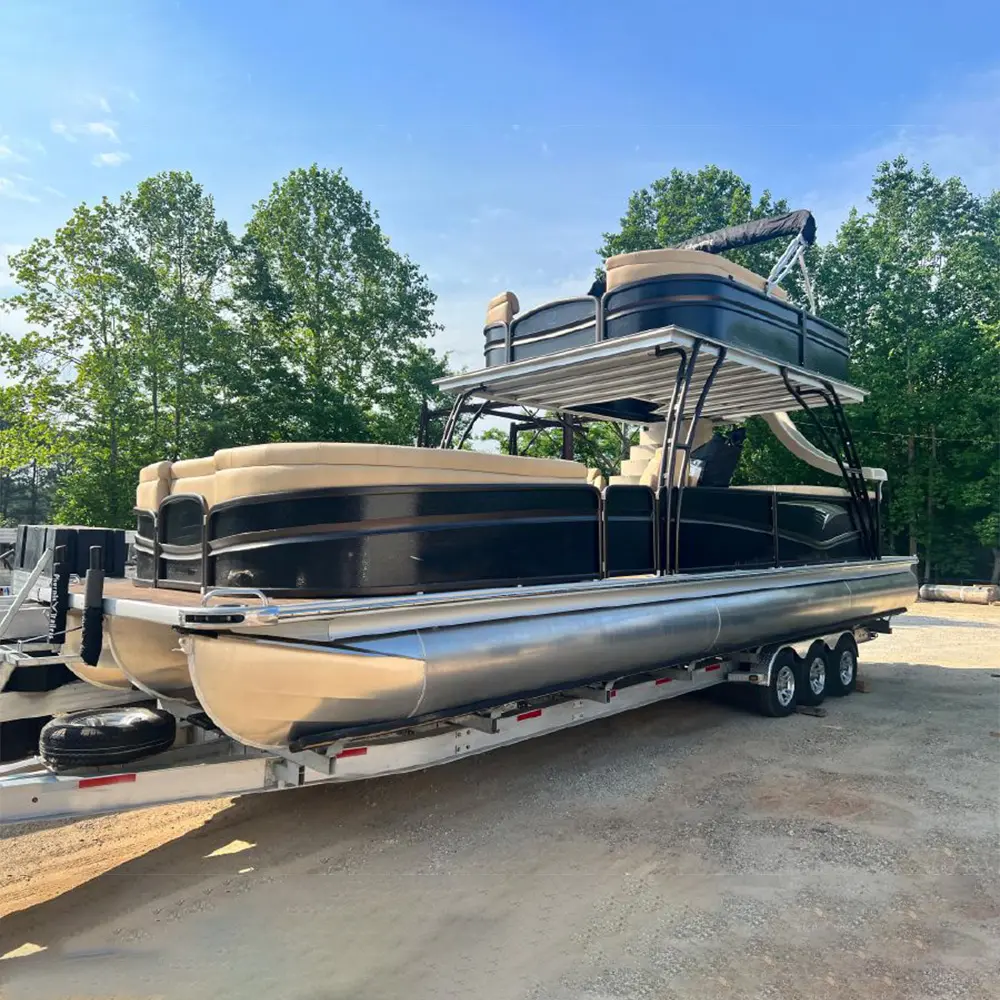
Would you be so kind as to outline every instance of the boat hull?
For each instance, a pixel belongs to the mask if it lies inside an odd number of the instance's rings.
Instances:
[[[180,637],[174,629],[166,625],[123,616],[107,616],[105,652],[110,652],[121,673],[140,689],[157,697],[193,703],[195,696],[190,675],[187,655],[181,647]]]
[[[116,661],[109,647],[105,644],[96,665],[85,664],[82,660],[70,660],[67,665],[72,673],[81,680],[96,687],[111,690],[129,691],[133,688],[129,677],[125,675]],[[67,627],[63,648],[66,652],[75,656],[80,653],[82,616],[79,612],[72,611],[68,612]]]
[[[774,642],[822,633],[906,608],[916,597],[917,579],[911,560],[885,560],[877,562],[790,570],[759,571],[704,579],[652,577],[612,589],[570,589],[563,600],[535,603],[521,595],[488,602],[482,611],[465,611],[434,621],[432,615],[408,628],[379,628],[379,612],[365,616],[365,626],[352,636],[330,622],[330,641],[292,640],[280,634],[189,636],[191,678],[200,704],[218,726],[242,743],[266,749],[278,749],[361,726],[392,728],[413,720],[626,674]]]

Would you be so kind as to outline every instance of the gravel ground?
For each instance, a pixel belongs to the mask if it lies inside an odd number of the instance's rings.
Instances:
[[[0,997],[29,997],[291,998],[297,1000],[470,997],[486,1000],[594,1000],[740,997],[997,998],[1000,979],[1000,886],[998,824],[1000,790],[1000,609],[919,603],[895,631],[861,650],[870,692],[827,702],[828,716],[766,720],[709,697],[687,697],[431,771],[352,785],[169,808],[66,824],[7,828],[0,847],[0,956]]]

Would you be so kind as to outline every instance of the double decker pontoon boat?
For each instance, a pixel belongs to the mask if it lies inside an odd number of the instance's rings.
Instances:
[[[514,294],[498,295],[487,308],[484,368],[444,378],[439,387],[456,397],[437,448],[325,443],[264,444],[223,450],[208,458],[159,463],[142,470],[137,493],[137,580],[95,578],[89,589],[69,584],[57,566],[48,592],[81,678],[103,685],[133,685],[170,710],[251,748],[287,755],[331,747],[568,691],[607,690],[610,680],[705,668],[728,657],[727,680],[758,683],[763,710],[778,715],[853,680],[815,657],[810,666],[755,673],[753,652],[789,643],[880,630],[916,596],[915,561],[882,552],[882,470],[861,466],[843,407],[862,402],[866,393],[847,383],[847,335],[791,301],[778,282],[798,262],[811,300],[803,253],[816,234],[811,214],[802,212],[710,234],[677,249],[644,251],[612,258],[590,294],[521,312]],[[779,440],[808,465],[839,476],[841,486],[731,486],[740,446],[734,427],[751,415],[763,415]],[[574,433],[595,419],[641,427],[640,442],[610,481],[573,459]],[[785,235],[793,240],[767,279],[717,255],[720,251]],[[512,420],[511,455],[464,450],[474,421],[482,416]],[[518,456],[519,428],[561,427],[563,459]],[[809,437],[787,415],[797,409],[809,415]]]

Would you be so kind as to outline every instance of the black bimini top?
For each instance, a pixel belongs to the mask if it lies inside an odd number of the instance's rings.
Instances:
[[[784,215],[751,221],[747,223],[728,227],[695,237],[676,246],[675,249],[695,250],[714,254],[767,242],[775,239],[801,237],[805,244],[812,245],[816,238],[816,223],[812,213],[807,210],[798,210]]]

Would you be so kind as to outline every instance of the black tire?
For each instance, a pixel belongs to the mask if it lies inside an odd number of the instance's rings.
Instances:
[[[805,658],[800,661],[798,703],[807,706],[818,706],[824,701],[828,693],[830,666],[829,652],[823,640],[817,640],[810,646]]]
[[[844,634],[834,648],[828,655],[828,695],[836,697],[843,697],[855,691],[857,680],[858,650],[854,637],[849,634]]]
[[[758,688],[758,709],[761,714],[770,717],[785,717],[794,712],[797,704],[800,687],[799,673],[797,667],[797,658],[793,650],[786,647],[778,651],[771,662],[770,681],[767,687]]]
[[[55,717],[42,729],[39,740],[39,753],[45,763],[56,770],[127,763],[169,749],[175,740],[176,720],[171,714],[162,710],[135,706],[78,712]]]

